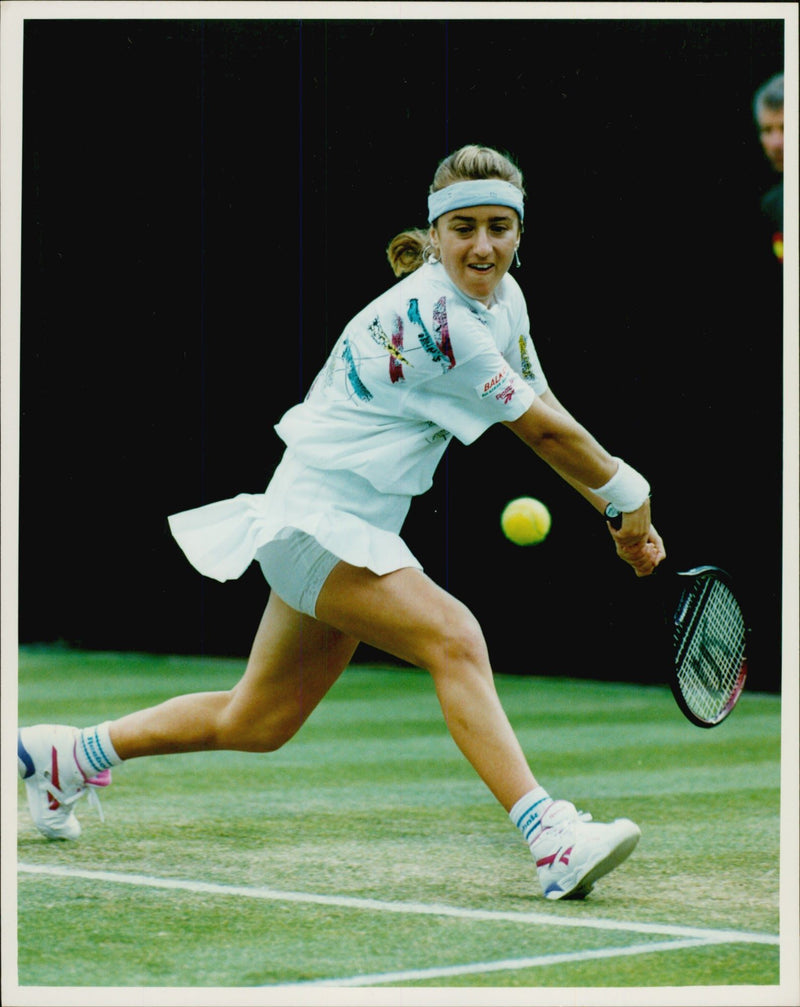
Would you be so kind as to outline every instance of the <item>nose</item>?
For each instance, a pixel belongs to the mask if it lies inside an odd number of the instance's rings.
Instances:
[[[488,231],[482,228],[477,231],[475,242],[475,253],[484,256],[491,254],[492,246]]]

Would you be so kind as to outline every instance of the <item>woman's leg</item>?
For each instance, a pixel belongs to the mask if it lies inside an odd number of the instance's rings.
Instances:
[[[273,592],[258,631],[243,679],[232,691],[181,695],[160,705],[125,716],[111,725],[110,734],[115,750],[123,760],[141,756],[218,749],[265,751],[277,749],[293,736],[346,667],[360,639],[431,673],[448,728],[456,743],[505,809],[537,785],[497,696],[483,634],[469,610],[418,570],[403,569],[382,577],[341,562],[328,577],[317,602],[318,620],[295,612]]]
[[[219,749],[266,751],[277,749],[294,735],[349,663],[358,641],[288,607],[273,591],[261,621],[243,678],[231,691],[188,694],[83,731],[64,725],[38,725],[18,731],[18,772],[25,783],[29,808],[37,829],[50,839],[77,839],[82,829],[73,811],[77,799],[112,782],[107,768],[118,761],[141,756]]]
[[[546,899],[582,898],[591,891],[596,881],[624,861],[636,847],[641,831],[627,818],[607,824],[584,820],[569,801],[554,801],[536,782],[496,694],[484,637],[475,619],[467,608],[417,570],[406,569],[381,577],[340,563],[329,576],[316,603],[319,617],[351,635],[430,671],[448,727],[456,743],[497,799],[512,816],[531,849]]]
[[[116,752],[123,760],[143,756],[220,749],[251,751],[270,751],[278,748],[296,733],[348,664],[357,645],[357,640],[289,607],[273,592],[270,597],[254,641],[244,675],[231,691],[188,694],[171,699],[157,706],[124,716],[110,725],[110,736]]]
[[[120,758],[224,748],[253,751],[274,750],[294,735],[350,661],[360,639],[430,671],[448,728],[459,747],[500,803],[510,812],[529,844],[546,898],[584,897],[597,880],[624,860],[633,850],[641,832],[626,818],[607,824],[583,821],[569,802],[553,800],[537,785],[497,696],[482,631],[468,609],[416,569],[403,569],[382,577],[340,562],[329,576],[317,600],[318,620],[296,613],[272,593],[257,634],[243,679],[231,691],[185,695],[110,723],[108,737]],[[90,788],[108,785],[104,773],[91,778],[77,761],[76,728],[42,725],[18,732],[18,765],[28,793],[28,804],[38,830],[52,839],[77,839],[82,829],[73,811],[74,802]],[[98,728],[91,729],[102,750]]]
[[[403,569],[381,577],[343,562],[334,567],[317,600],[317,614],[327,624],[336,626],[345,633],[429,671],[449,730],[457,745],[501,804],[509,811],[520,797],[538,786],[497,696],[484,637],[476,619],[465,606],[416,569]]]

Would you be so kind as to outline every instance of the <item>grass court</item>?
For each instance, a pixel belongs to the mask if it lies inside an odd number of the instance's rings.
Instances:
[[[780,696],[746,692],[728,722],[707,732],[685,721],[666,687],[498,675],[498,691],[541,783],[599,819],[631,816],[644,833],[635,853],[583,902],[547,902],[541,897],[531,856],[518,834],[447,735],[428,675],[413,669],[356,665],[349,669],[295,739],[272,755],[209,753],[132,761],[114,771],[114,785],[102,796],[105,824],[84,799],[77,810],[85,832],[78,843],[48,842],[33,829],[19,783],[18,864],[18,979],[20,987],[153,987],[195,989],[281,987],[285,998],[310,987],[501,987],[510,988],[730,987],[729,1005],[745,991],[779,984]],[[63,722],[83,726],[189,691],[227,689],[238,679],[243,663],[237,660],[80,652],[56,648],[23,648],[19,668],[20,723]]]

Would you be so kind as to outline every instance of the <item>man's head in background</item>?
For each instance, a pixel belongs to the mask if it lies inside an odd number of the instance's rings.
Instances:
[[[774,170],[783,173],[784,105],[784,74],[775,75],[759,88],[754,97],[753,104],[754,117],[758,127],[760,141],[763,149]]]

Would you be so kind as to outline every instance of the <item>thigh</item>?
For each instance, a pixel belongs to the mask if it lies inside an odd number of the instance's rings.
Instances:
[[[317,599],[317,615],[324,621],[368,644],[420,667],[431,669],[431,663],[444,652],[455,649],[468,653],[471,659],[488,667],[488,657],[482,632],[475,618],[467,607],[439,586],[419,569],[405,568],[380,576],[368,570],[340,562],[329,575]]]
[[[244,675],[233,691],[229,711],[231,717],[240,723],[250,719],[261,723],[272,722],[288,736],[300,727],[348,665],[358,644],[358,639],[291,608],[273,591],[270,597],[253,643]]]

